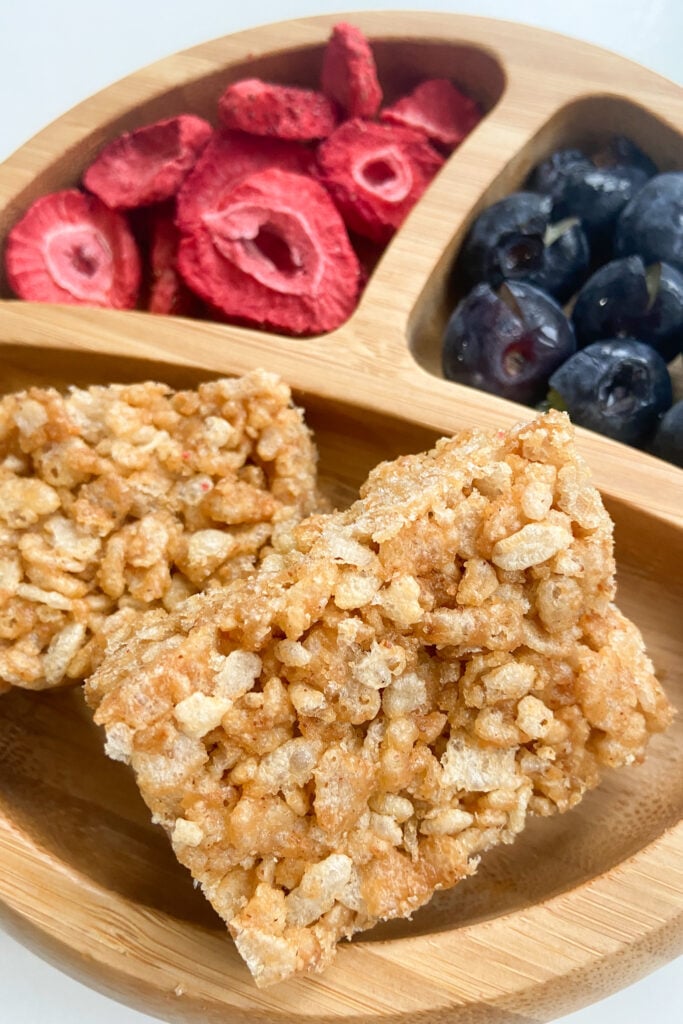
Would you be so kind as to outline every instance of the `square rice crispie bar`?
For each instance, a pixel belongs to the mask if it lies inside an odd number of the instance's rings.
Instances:
[[[275,983],[299,971],[319,971],[332,961],[338,940],[384,919],[410,915],[435,892],[474,872],[483,852],[518,835],[528,815],[569,810],[598,781],[602,768],[641,761],[650,734],[666,727],[672,711],[652,671],[639,632],[614,606],[612,524],[575,448],[568,418],[552,412],[508,433],[469,432],[439,442],[433,451],[382,464],[370,474],[358,501],[348,511],[311,517],[298,527],[288,548],[268,556],[255,576],[185,602],[173,614],[151,613],[128,638],[121,635],[85,688],[97,722],[106,728],[108,755],[132,764],[143,797],[215,909],[223,917],[258,985]]]
[[[152,606],[172,607],[195,592],[220,585],[250,571],[277,536],[320,505],[316,490],[316,451],[300,410],[293,405],[288,387],[274,375],[258,370],[242,377],[203,383],[195,390],[176,392],[157,382],[70,389],[65,395],[51,389],[34,388],[0,398],[0,692],[13,684],[37,690],[57,686],[85,677],[96,664],[108,631]]]

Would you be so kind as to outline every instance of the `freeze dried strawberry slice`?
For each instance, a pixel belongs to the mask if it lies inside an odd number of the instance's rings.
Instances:
[[[314,165],[314,158],[310,151],[300,144],[292,141],[268,138],[235,131],[224,130],[215,133],[190,174],[179,191],[176,202],[176,222],[182,231],[192,231],[206,212],[218,208],[224,195],[233,188],[238,181],[246,176],[271,167],[277,167],[286,171],[303,174],[309,173]]]
[[[265,136],[304,141],[318,140],[327,137],[337,125],[338,117],[334,104],[323,93],[304,88],[271,84],[256,78],[242,80],[229,85],[218,101],[219,120],[228,128]]]
[[[317,148],[318,176],[332,196],[348,227],[357,233],[379,243],[388,241],[444,162],[443,157],[435,151],[422,134],[409,129],[355,119],[346,122]]]
[[[94,196],[86,195],[77,190],[66,190],[40,197],[9,233],[5,257],[7,277],[11,287],[19,297],[25,300],[129,309],[136,305],[141,273],[139,252],[124,215],[111,210]]]
[[[188,289],[177,270],[177,258],[181,235],[174,222],[172,205],[168,204],[150,209],[147,220],[146,231],[149,241],[149,259],[150,275],[149,292],[147,298],[147,309],[152,313],[186,316],[192,316],[198,313],[199,302],[196,296]]]
[[[376,114],[382,101],[382,92],[378,79],[375,61],[369,42],[357,27],[344,23],[338,23],[334,28],[324,51],[321,78],[323,92],[339,104],[349,117],[373,118]]]
[[[192,115],[181,115],[147,125],[117,138],[103,149],[84,174],[83,181],[85,187],[113,209],[130,209],[166,200],[174,196],[212,135],[212,128],[206,120]]]
[[[307,335],[330,331],[345,321],[354,309],[360,285],[359,264],[339,214],[322,186],[310,178],[271,167],[241,180],[213,210],[207,210],[193,232],[181,241],[177,267],[190,287],[229,318],[292,334]]]
[[[478,104],[458,89],[449,79],[428,79],[418,85],[411,93],[380,112],[380,120],[421,131],[433,141],[451,151],[463,140],[481,119],[482,113]]]

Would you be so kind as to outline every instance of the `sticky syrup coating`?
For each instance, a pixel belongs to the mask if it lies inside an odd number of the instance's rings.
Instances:
[[[300,410],[293,405],[289,388],[274,374],[256,370],[242,377],[202,383],[197,389],[177,392],[157,382],[73,388],[63,395],[53,389],[34,388],[0,398],[0,690],[16,685],[33,689],[51,688],[83,678],[94,668],[108,633],[122,618],[135,621],[140,611],[159,606],[169,609],[195,592],[218,586],[251,571],[276,537],[320,505],[316,489],[316,451]]]
[[[672,711],[652,671],[638,629],[615,608],[611,522],[576,450],[568,418],[553,412],[507,433],[467,432],[439,442],[433,451],[382,464],[370,474],[358,501],[346,511],[307,518],[262,564],[255,576],[190,599],[171,614],[152,612],[133,633],[122,631],[85,689],[97,722],[106,728],[108,755],[131,764],[153,818],[167,830],[175,852],[225,921],[258,985],[266,986],[300,972],[319,972],[334,959],[337,941],[384,919],[408,916],[435,893],[473,873],[486,849],[514,840],[530,815],[570,810],[599,779],[602,769],[641,761],[650,735],[666,727]]]

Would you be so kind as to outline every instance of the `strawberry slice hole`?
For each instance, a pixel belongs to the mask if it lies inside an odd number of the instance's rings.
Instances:
[[[286,276],[295,274],[301,270],[301,263],[296,257],[286,239],[276,231],[267,226],[261,226],[255,238],[244,240],[244,245],[255,258],[260,258],[271,263],[277,272]]]
[[[204,215],[204,219],[214,246],[223,257],[229,260],[243,272],[273,290],[289,294],[313,294],[317,289],[324,270],[325,256],[304,216],[289,208],[282,206],[261,207],[249,202],[231,204],[226,209]]]
[[[365,165],[363,172],[365,178],[367,182],[376,188],[383,186],[389,181],[393,182],[396,176],[395,170],[387,160],[374,160]]]
[[[73,225],[64,227],[50,235],[45,241],[45,260],[48,271],[57,285],[79,300],[108,304],[114,277],[114,265],[111,249],[102,235],[89,229]]]
[[[391,148],[381,152],[374,152],[370,157],[360,161],[353,167],[353,175],[359,187],[373,192],[385,201],[399,203],[403,201],[409,194],[413,185],[413,178],[410,168],[397,150]]]

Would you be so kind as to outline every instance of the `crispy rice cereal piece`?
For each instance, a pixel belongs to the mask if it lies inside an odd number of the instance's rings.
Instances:
[[[638,630],[615,609],[611,523],[575,449],[568,418],[552,412],[506,434],[467,433],[438,443],[432,452],[379,465],[362,489],[360,499],[346,512],[311,517],[296,529],[290,550],[270,555],[256,576],[186,602],[175,614],[153,613],[109,655],[86,685],[86,694],[106,732],[108,755],[131,764],[154,819],[167,829],[175,851],[227,924],[258,985],[268,985],[299,971],[319,971],[332,961],[337,941],[382,919],[408,916],[435,892],[474,872],[484,850],[517,836],[528,814],[569,810],[599,778],[601,768],[641,761],[650,734],[666,727],[672,711],[652,672]]]
[[[272,374],[256,370],[242,378],[203,383],[196,391],[174,392],[159,382],[71,389],[66,395],[37,388],[0,398],[0,690],[13,684],[33,689],[52,687],[86,676],[96,663],[109,631],[118,627],[111,616],[156,606],[170,608],[189,595],[249,572],[275,537],[316,507],[316,455],[312,440],[287,386]]]

